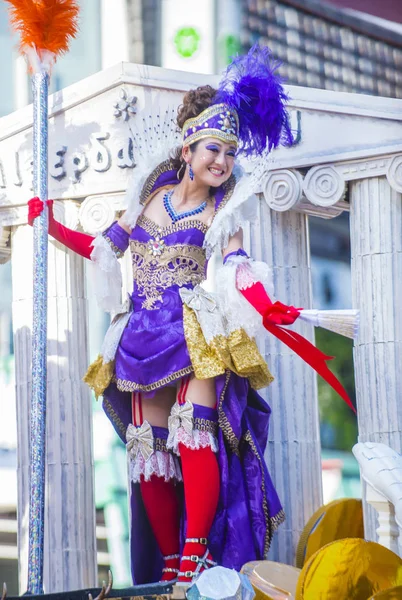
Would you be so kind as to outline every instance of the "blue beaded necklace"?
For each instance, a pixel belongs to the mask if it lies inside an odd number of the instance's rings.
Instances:
[[[199,206],[192,210],[183,212],[177,213],[172,204],[171,199],[175,188],[169,190],[164,194],[163,201],[164,206],[173,223],[175,223],[185,218],[193,216],[199,214],[204,211],[207,205],[207,200],[203,201]]]

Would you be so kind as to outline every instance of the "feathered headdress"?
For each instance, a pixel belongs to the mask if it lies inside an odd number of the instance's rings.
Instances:
[[[214,99],[214,104],[222,103],[236,111],[239,119],[239,150],[246,156],[262,154],[266,149],[270,150],[280,145],[291,145],[293,141],[288,115],[286,111],[286,104],[288,97],[283,87],[281,79],[277,73],[280,63],[274,60],[269,49],[255,44],[246,55],[235,57],[227,68],[220,82],[217,93]]]
[[[41,68],[49,69],[59,55],[67,52],[70,40],[75,37],[78,30],[78,18],[79,8],[77,0],[6,0],[9,5],[10,21],[13,28],[20,36],[20,52],[27,56],[31,70],[37,71]]]

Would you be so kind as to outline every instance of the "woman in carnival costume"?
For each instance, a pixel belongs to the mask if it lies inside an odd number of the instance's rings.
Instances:
[[[287,98],[267,48],[253,47],[247,56],[236,58],[228,68],[217,90],[207,85],[186,93],[177,114],[177,124],[182,133],[182,145],[142,179],[140,165],[136,168],[127,212],[98,238],[69,230],[54,220],[50,209],[49,233],[70,248],[93,261],[110,286],[103,287],[103,300],[109,309],[120,267],[117,261],[130,246],[134,283],[130,310],[115,317],[105,339],[101,355],[89,369],[85,379],[103,399],[103,407],[129,452],[132,574],[134,582],[170,581],[191,582],[198,573],[216,563],[239,570],[245,562],[266,557],[274,531],[285,517],[264,460],[270,408],[255,390],[267,386],[273,379],[253,339],[263,323],[273,333],[276,326],[292,324],[300,312],[269,299],[272,288],[268,265],[251,260],[242,248],[241,225],[252,217],[258,174],[247,176],[235,171],[236,156],[264,156],[280,143],[291,144],[292,138],[285,106]],[[200,284],[205,280],[207,260],[214,250],[222,250],[223,264],[216,277],[216,292],[208,294]],[[29,202],[30,223],[41,212],[43,204],[38,198]]]

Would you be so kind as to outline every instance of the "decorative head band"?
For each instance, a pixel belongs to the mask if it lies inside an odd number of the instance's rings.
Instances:
[[[228,143],[232,143],[237,146],[239,139],[239,121],[237,113],[235,109],[223,103],[212,105],[203,111],[196,117],[187,120],[184,124],[182,132],[183,136],[183,145],[187,146],[201,139],[209,137],[213,137]]]

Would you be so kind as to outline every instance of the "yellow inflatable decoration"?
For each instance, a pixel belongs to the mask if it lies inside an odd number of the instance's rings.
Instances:
[[[242,568],[241,572],[247,575],[254,588],[255,594],[254,600],[294,600],[297,583],[300,573],[300,569],[284,564],[267,561],[254,561],[245,564]]]
[[[296,566],[302,568],[306,561],[316,552],[324,546],[334,541],[346,538],[364,538],[363,520],[362,501],[355,499],[340,499],[327,504],[319,508],[313,515],[307,523],[301,535],[296,554]]]
[[[379,591],[402,585],[402,559],[392,552],[379,544],[358,539],[349,538],[336,541],[322,548],[307,561],[302,570],[297,585],[295,600],[367,600]]]

